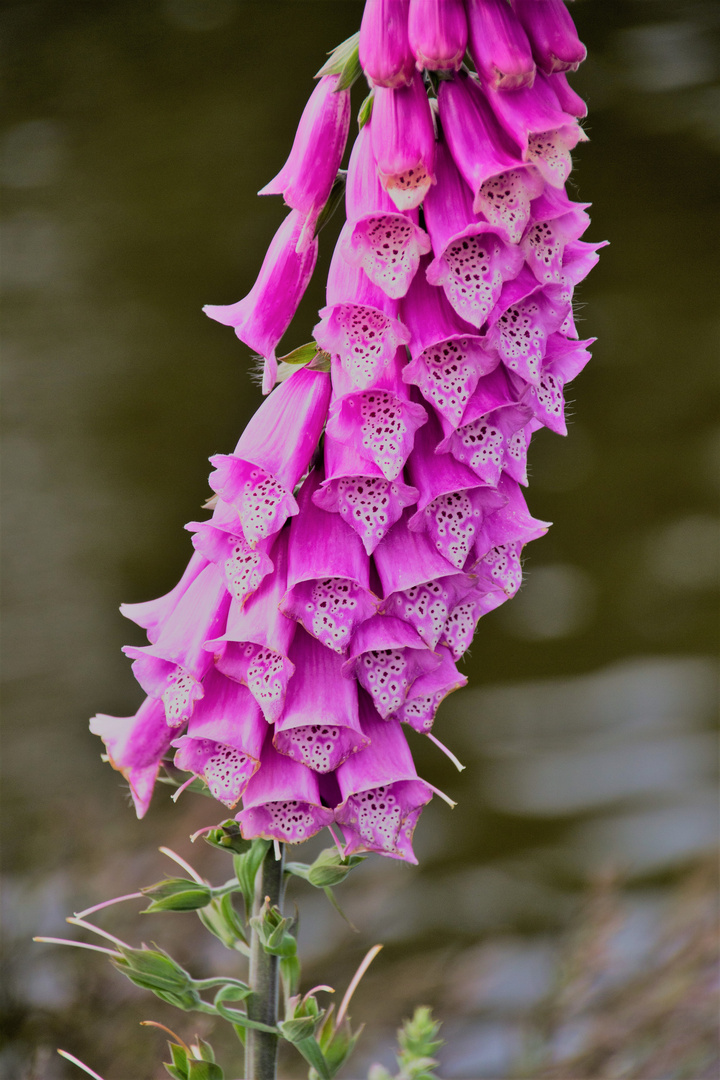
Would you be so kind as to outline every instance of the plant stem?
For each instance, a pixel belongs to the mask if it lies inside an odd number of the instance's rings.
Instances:
[[[249,984],[253,992],[247,1003],[247,1013],[250,1018],[272,1026],[277,1023],[278,997],[278,957],[269,954],[262,947],[257,932],[252,930],[249,975]],[[245,1071],[247,1080],[276,1080],[277,1070],[278,1036],[269,1033],[248,1029],[247,1034]],[[273,847],[269,848],[256,879],[253,915],[259,915],[267,896],[272,906],[281,906],[283,890],[284,845],[280,844],[280,858],[276,859]]]

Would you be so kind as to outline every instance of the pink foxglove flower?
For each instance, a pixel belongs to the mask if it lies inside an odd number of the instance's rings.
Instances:
[[[276,381],[277,370],[276,347],[290,324],[314,271],[318,250],[317,240],[313,240],[299,251],[307,218],[298,210],[292,210],[274,236],[257,279],[251,290],[242,300],[230,305],[206,305],[203,310],[211,318],[225,325],[234,327],[236,336],[264,358],[263,393],[269,393]]]
[[[327,512],[316,505],[314,498],[323,475],[316,469],[305,481],[298,498],[300,511],[290,527],[287,591],[281,606],[284,613],[300,623],[326,647],[338,653],[345,652],[357,626],[376,612],[380,601],[370,588],[370,561],[360,539],[339,514]]]
[[[565,406],[563,391],[566,383],[571,382],[590,360],[590,354],[587,348],[595,340],[577,341],[568,340],[559,334],[553,334],[548,340],[547,348],[538,386],[531,385],[527,387],[522,399],[525,406],[531,408],[536,424],[545,426],[559,435],[566,435]]]
[[[355,635],[342,670],[348,680],[357,681],[370,695],[376,710],[384,719],[400,709],[414,680],[420,675],[432,670],[440,664],[440,658],[428,648],[412,626],[395,617],[376,615],[361,625]]]
[[[128,783],[138,818],[142,818],[147,811],[162,758],[166,756],[173,739],[178,734],[166,722],[163,701],[154,697],[147,697],[134,716],[126,717],[114,717],[99,713],[90,722],[90,732],[101,737],[106,747],[110,764],[124,776]]]
[[[179,582],[170,592],[155,600],[129,604],[120,604],[120,610],[122,614],[146,630],[148,639],[152,644],[156,641],[162,624],[195,579],[208,564],[208,559],[199,552],[195,550]]]
[[[293,490],[305,471],[318,442],[326,417],[330,393],[330,379],[327,373],[300,368],[267,399],[249,422],[232,455],[217,455],[210,459],[216,470],[210,475],[210,484],[224,502],[234,507],[247,542],[252,546],[279,530],[288,517],[298,512]]]
[[[280,172],[260,191],[259,195],[282,194],[286,204],[303,215],[304,222],[297,241],[297,252],[302,253],[312,244],[318,217],[328,199],[345,149],[350,121],[350,90],[337,90],[339,75],[328,75],[320,79],[303,112],[289,157]]]
[[[185,527],[193,533],[192,541],[197,552],[215,565],[223,575],[227,588],[234,600],[241,604],[256,590],[273,567],[273,563],[268,554],[275,539],[274,535],[251,546],[242,533],[242,527],[237,513],[233,507],[219,500],[211,520],[203,522],[190,522]]]
[[[538,383],[549,336],[562,328],[571,309],[569,300],[561,286],[541,288],[535,276],[524,266],[521,274],[505,286],[496,306],[490,314],[486,339],[488,346],[495,349],[508,370],[534,385]]]
[[[237,803],[249,779],[258,770],[262,748],[267,732],[267,725],[257,704],[247,688],[211,669],[203,681],[204,697],[196,706],[188,725],[187,733],[173,742],[176,752],[174,762],[178,768],[194,773],[205,781],[212,796],[231,808]]]
[[[442,700],[451,693],[467,684],[467,679],[457,668],[450,651],[447,647],[441,646],[436,650],[441,663],[434,669],[416,679],[408,695],[400,709],[395,713],[393,718],[407,724],[419,733],[428,734],[432,728],[437,710]]]
[[[371,120],[361,130],[354,145],[349,164],[346,188],[346,210],[348,221],[341,234],[339,248],[344,258],[354,266],[362,267],[369,279],[393,299],[404,296],[417,271],[421,255],[430,251],[430,239],[418,223],[418,210],[409,210],[403,213],[398,210],[380,182],[371,142]]]
[[[246,685],[258,704],[267,722],[274,723],[282,714],[288,682],[294,672],[294,666],[288,655],[295,631],[295,623],[280,612],[280,603],[287,588],[287,556],[288,530],[284,529],[273,547],[274,568],[244,605],[237,600],[233,600],[229,609],[226,632],[219,638],[206,640],[205,647],[214,657],[214,662],[218,670],[228,677]]]
[[[340,441],[326,431],[324,442],[325,466],[325,479],[312,497],[316,505],[327,511],[338,513],[360,538],[368,556],[372,553],[391,527],[400,517],[404,508],[417,502],[418,493],[416,489],[405,483],[399,477],[389,481],[377,465],[361,454],[351,445]]]
[[[467,19],[462,0],[410,0],[408,22],[408,32],[409,42],[419,70],[457,70],[462,63],[467,46],[468,34]]]
[[[274,727],[273,744],[278,751],[306,765],[321,774],[333,771],[349,756],[367,746],[368,740],[361,730],[358,715],[358,691],[356,681],[342,678],[342,657],[324,646],[299,626],[289,654],[297,670],[289,685],[285,709]]]
[[[408,42],[408,12],[409,0],[366,0],[360,31],[359,44],[359,59],[364,72],[373,84],[382,87],[396,87],[405,85],[411,81],[416,63]]]
[[[409,86],[393,90],[380,87],[375,89],[372,122],[372,144],[381,183],[399,210],[407,210],[419,206],[434,182],[435,134],[433,119],[422,77],[417,72]]]
[[[412,849],[413,832],[423,806],[432,799],[433,789],[418,777],[406,739],[397,720],[385,721],[379,718],[365,698],[363,699],[362,729],[370,740],[370,746],[363,753],[350,758],[336,771],[342,801],[334,810],[335,821],[341,826],[346,842],[345,855],[360,850],[368,850],[413,863],[417,862]]]
[[[290,843],[298,843],[307,840],[333,821],[333,811],[322,805],[317,774],[305,765],[275,750],[270,739],[266,739],[261,758],[260,767],[249,781],[242,796],[243,808],[236,816],[247,839],[262,837]]]
[[[559,71],[576,70],[586,56],[586,49],[579,39],[572,19],[563,0],[512,0],[514,10],[525,29],[530,40],[537,63],[541,70],[548,74]]]
[[[532,85],[535,75],[535,65],[530,44],[523,28],[506,0],[466,0],[468,12],[470,50],[478,71],[487,84],[498,90],[507,90]]]

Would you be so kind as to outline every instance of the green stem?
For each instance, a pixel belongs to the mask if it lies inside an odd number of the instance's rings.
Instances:
[[[274,1027],[277,1023],[279,977],[278,972],[279,958],[268,953],[263,949],[257,933],[253,928],[251,941],[249,984],[253,992],[247,1003],[247,1013],[249,1018]],[[247,1034],[245,1071],[247,1080],[276,1080],[277,1070],[278,1036],[248,1028]],[[271,906],[281,906],[283,890],[284,845],[280,845],[281,858],[277,859],[272,845],[268,850],[256,879],[253,915],[259,915],[267,896]]]

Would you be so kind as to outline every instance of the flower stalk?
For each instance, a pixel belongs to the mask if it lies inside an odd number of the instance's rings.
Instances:
[[[268,848],[256,879],[250,949],[249,983],[253,991],[247,1003],[248,1017],[275,1028],[278,1018],[279,974],[279,956],[264,947],[260,931],[254,923],[261,918],[264,908],[279,909],[282,902],[284,887],[284,845],[279,845],[280,859],[272,846]],[[275,1080],[277,1066],[278,1036],[265,1031],[249,1029],[247,1034],[245,1074],[248,1080]]]

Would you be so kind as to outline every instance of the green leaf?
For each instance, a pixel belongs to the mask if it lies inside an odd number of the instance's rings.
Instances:
[[[197,1048],[197,1050],[202,1060],[214,1063],[216,1059],[214,1051],[211,1045],[206,1041],[196,1037],[193,1049]]]
[[[168,1047],[169,1047],[173,1063],[173,1067],[179,1071],[185,1077],[187,1076],[188,1064],[187,1052],[183,1047],[176,1043],[168,1041]]]
[[[279,964],[280,972],[285,998],[291,997],[298,992],[300,982],[301,970],[300,962],[296,954],[291,956],[282,957]]]
[[[234,856],[233,861],[235,873],[243,895],[247,916],[252,910],[254,896],[256,876],[264,859],[265,855],[271,844],[269,840],[259,839],[253,841],[251,847],[246,853]]]
[[[336,74],[341,75],[335,92],[350,88],[356,80],[363,72],[359,62],[359,31],[335,48],[330,54],[328,60],[314,77],[319,78],[327,75]]]
[[[313,1036],[317,1022],[317,1017],[299,1017],[292,1019],[277,1024],[284,1038],[291,1043],[296,1043]]]
[[[350,856],[344,859],[336,847],[323,850],[308,869],[307,879],[312,885],[318,888],[323,888],[340,884],[345,879],[352,869],[364,861],[364,856]]]
[[[315,1038],[311,1037],[292,1044],[313,1068],[322,1080],[332,1080],[333,1075],[329,1069],[324,1056]]]
[[[374,97],[372,90],[365,98],[360,107],[358,114],[358,125],[360,131],[370,119],[372,114]]]
[[[211,904],[197,912],[198,916],[205,927],[225,945],[229,950],[242,952],[247,955],[249,951],[244,927],[233,905],[232,894],[228,893],[219,898],[214,898]]]
[[[224,1073],[220,1066],[215,1063],[202,1060],[189,1060],[188,1080],[224,1080]]]
[[[175,1080],[187,1080],[187,1072],[181,1072],[169,1063],[163,1062],[163,1065],[167,1073]]]
[[[319,347],[314,340],[300,346],[283,356],[278,358],[278,363],[283,362],[292,365],[302,365],[310,363],[318,353]]]

